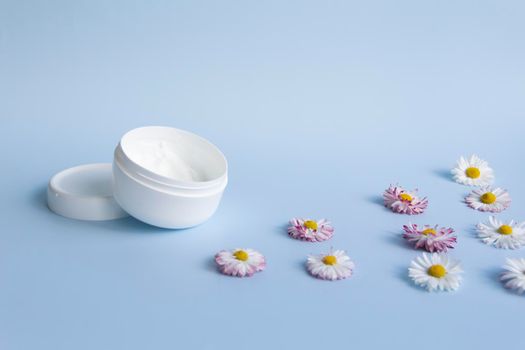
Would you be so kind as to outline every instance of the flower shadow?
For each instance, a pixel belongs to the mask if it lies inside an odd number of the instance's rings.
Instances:
[[[206,271],[211,272],[217,274],[221,273],[220,272],[216,263],[214,257],[208,257],[204,262],[203,267]]]
[[[476,228],[475,225],[473,225],[468,227],[463,231],[467,232],[468,236],[468,237],[478,239],[478,233]]]
[[[403,238],[401,233],[397,232],[389,232],[385,237],[385,241],[390,244],[406,250],[414,251],[414,248],[404,239]]]
[[[298,271],[299,272],[303,273],[310,277],[313,277],[309,272],[307,268],[306,261],[307,260],[299,260],[294,263],[295,267]]]
[[[487,269],[483,272],[488,281],[490,281],[493,286],[498,288],[498,289],[502,290],[507,294],[521,297],[523,296],[510,289],[506,288],[505,289],[504,283],[500,281],[500,278],[503,271],[501,268],[497,268],[493,267],[494,268]]]
[[[378,195],[373,195],[365,198],[365,200],[372,204],[377,205],[383,208],[383,210],[389,212],[390,210],[384,206],[384,200],[382,196]]]
[[[275,226],[275,230],[278,234],[278,235],[283,237],[288,238],[288,231],[289,224],[287,221],[286,223],[280,224]]]
[[[449,169],[437,169],[433,171],[434,175],[435,175],[440,178],[448,181],[449,183],[452,179],[451,174]]]
[[[421,287],[416,285],[412,280],[408,274],[408,269],[405,265],[405,267],[399,267],[397,270],[397,274],[398,278],[413,289],[423,293],[428,293],[425,289]]]

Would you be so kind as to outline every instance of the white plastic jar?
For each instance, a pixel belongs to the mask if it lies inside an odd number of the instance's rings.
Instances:
[[[122,137],[114,152],[113,171],[113,194],[117,202],[127,213],[144,222],[156,226],[175,229],[192,227],[205,221],[213,215],[219,204],[228,181],[228,170],[226,158],[218,148],[205,139],[192,133],[174,128],[157,126],[149,126],[135,129],[128,132]]]

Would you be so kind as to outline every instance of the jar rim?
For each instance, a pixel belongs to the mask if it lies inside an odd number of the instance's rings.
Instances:
[[[159,126],[146,126],[133,129],[124,134],[121,139],[115,150],[115,160],[118,164],[129,172],[135,174],[149,182],[153,182],[170,187],[185,189],[204,189],[222,186],[227,179],[228,164],[226,158],[219,148],[205,138],[188,131],[171,127]],[[178,144],[182,146],[181,150],[195,152],[201,155],[199,159],[188,158],[190,161],[199,162],[199,166],[205,170],[210,178],[203,181],[190,181],[174,178],[149,169],[135,159],[129,154],[134,142],[140,141],[144,139],[165,140],[171,141],[176,139]],[[202,163],[206,161],[211,164]]]

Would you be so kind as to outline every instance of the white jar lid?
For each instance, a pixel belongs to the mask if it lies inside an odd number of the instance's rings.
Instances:
[[[51,210],[60,215],[70,218],[84,220],[110,220],[128,216],[128,214],[118,205],[113,196],[112,180],[113,182],[112,167],[111,163],[97,163],[78,166],[67,169],[53,176],[49,182],[47,194],[48,205]]]

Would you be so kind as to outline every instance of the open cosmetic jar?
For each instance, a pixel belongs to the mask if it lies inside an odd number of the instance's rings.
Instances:
[[[205,139],[192,133],[174,128],[157,126],[149,126],[131,130],[122,137],[114,152],[113,169],[113,196],[122,209],[132,216],[148,224],[165,228],[185,228],[197,225],[211,217],[216,210],[228,181],[228,168],[226,158],[218,148]]]

